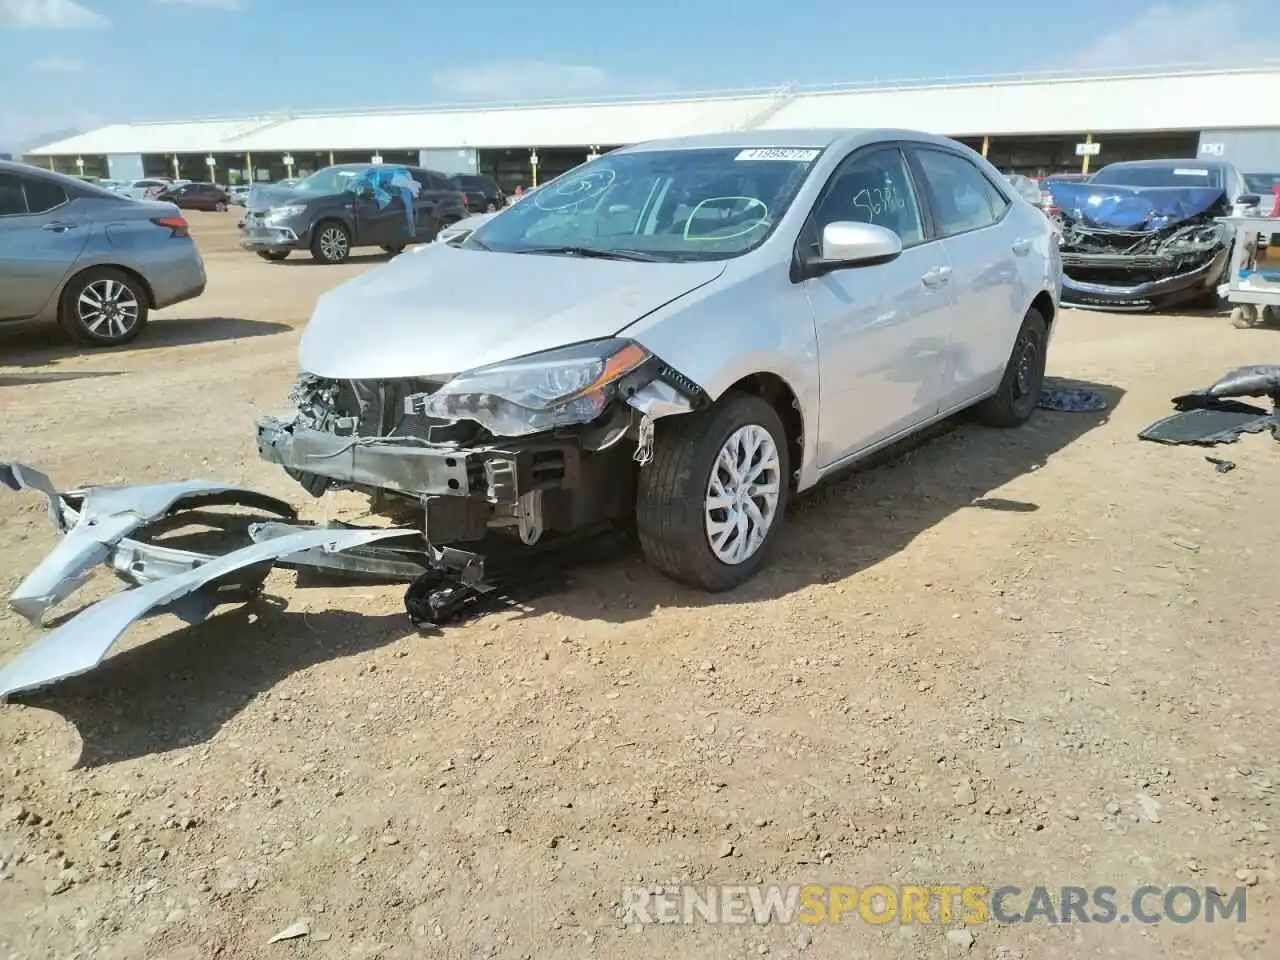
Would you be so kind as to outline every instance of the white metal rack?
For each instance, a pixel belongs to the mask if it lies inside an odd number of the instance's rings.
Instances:
[[[1267,249],[1267,242],[1272,235],[1280,234],[1280,218],[1265,217],[1254,213],[1233,212],[1232,216],[1217,219],[1233,228],[1234,236],[1226,282],[1219,287],[1219,294],[1232,305],[1231,320],[1238,326],[1250,326],[1273,322],[1280,317],[1280,261],[1259,260],[1258,253]]]

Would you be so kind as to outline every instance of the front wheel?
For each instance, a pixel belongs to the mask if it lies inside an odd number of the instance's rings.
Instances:
[[[311,247],[313,257],[317,262],[334,265],[343,263],[349,258],[351,246],[351,236],[346,227],[338,221],[328,221],[321,224],[316,228]]]
[[[636,512],[637,529],[645,558],[659,571],[678,582],[712,592],[728,591],[752,578],[767,561],[768,552],[783,521],[789,492],[790,465],[785,429],[775,408],[758,396],[737,393],[727,395],[705,413],[674,416],[657,422],[653,460],[639,469]]]
[[[988,425],[999,427],[1015,427],[1025,423],[1036,409],[1043,385],[1047,356],[1048,325],[1040,313],[1035,307],[1028,309],[1016,338],[1014,346],[999,387],[995,394],[978,404],[974,411],[977,418]]]
[[[145,290],[137,279],[115,268],[97,267],[86,271],[74,278],[64,289],[60,303],[59,323],[68,334],[81,344],[103,347],[123,345],[133,340],[142,330],[148,320],[148,304]]]
[[[288,258],[290,251],[286,250],[258,250],[257,255],[264,260],[271,262],[279,262]]]
[[[404,245],[383,245],[379,248],[389,255],[392,256],[398,255],[404,251],[405,247]]]
[[[215,203],[214,210],[219,213],[227,211],[228,207],[227,203],[220,201]]]

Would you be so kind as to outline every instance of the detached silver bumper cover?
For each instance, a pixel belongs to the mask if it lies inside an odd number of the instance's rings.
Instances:
[[[104,562],[134,587],[93,604],[33,644],[0,669],[0,698],[85,672],[99,664],[126,629],[137,620],[165,608],[192,624],[207,618],[221,603],[245,601],[258,592],[273,564],[334,569],[331,555],[393,538],[413,538],[416,532],[397,528],[379,529],[300,527],[286,530],[278,523],[249,525],[252,544],[218,557],[131,540],[127,534],[184,508],[240,504],[286,518],[295,517],[293,508],[278,499],[247,489],[203,481],[139,486],[100,487],[61,493],[45,475],[21,464],[0,462],[0,483],[14,490],[31,490],[45,494],[51,520],[66,537],[10,597],[11,607],[38,626],[43,612],[72,593],[86,580],[91,567]]]

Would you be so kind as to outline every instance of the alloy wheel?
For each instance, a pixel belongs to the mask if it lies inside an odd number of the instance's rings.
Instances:
[[[125,284],[113,279],[100,279],[92,282],[83,289],[77,302],[77,316],[86,330],[100,337],[115,339],[125,336],[138,324],[140,312],[140,307],[136,294]]]
[[[320,245],[322,253],[326,260],[335,261],[343,259],[346,255],[348,247],[348,242],[344,232],[337,227],[330,227],[322,231],[320,238]]]
[[[776,517],[781,483],[780,457],[773,436],[762,426],[751,424],[735,430],[722,446],[713,466],[706,490],[704,512],[706,533],[711,550],[718,560],[729,565],[742,564],[756,554],[763,545]]]

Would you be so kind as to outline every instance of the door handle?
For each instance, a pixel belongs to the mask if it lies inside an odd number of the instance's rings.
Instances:
[[[1025,256],[1031,249],[1032,245],[1030,239],[1020,238],[1015,240],[1012,246],[1013,253],[1018,256]]]
[[[921,279],[925,286],[934,289],[942,287],[949,281],[951,274],[951,268],[947,267],[939,267],[925,273]]]
[[[43,225],[42,229],[55,232],[62,232],[76,228],[78,224],[66,222],[52,222]]]

